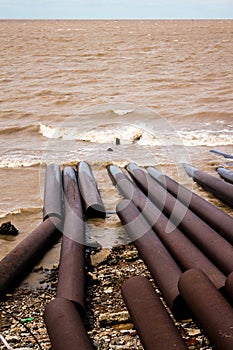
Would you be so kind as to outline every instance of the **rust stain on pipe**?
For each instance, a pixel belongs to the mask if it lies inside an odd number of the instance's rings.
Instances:
[[[56,298],[49,303],[46,307],[44,314],[44,318],[51,343],[53,350],[62,350],[66,349],[73,350],[92,350],[94,349],[88,336],[81,318],[78,312],[75,304],[71,301],[60,298]]]
[[[230,184],[221,179],[215,177],[205,172],[199,170],[195,168],[188,164],[184,164],[184,167],[186,172],[189,176],[193,178],[193,180],[206,190],[211,193],[216,197],[223,201],[225,203],[232,207],[233,207],[233,188],[232,184]]]
[[[180,350],[187,349],[186,345],[165,308],[159,297],[155,292],[150,282],[144,277],[135,276],[125,281],[121,288],[122,295],[132,320],[138,333],[144,349],[149,350],[162,350],[175,349]]]
[[[202,326],[210,340],[215,350],[232,350],[233,344],[233,310],[231,306],[201,270],[191,269],[183,273],[178,285],[180,292],[196,318]]]
[[[78,177],[78,185],[80,190],[84,205],[84,213],[87,218],[106,218],[106,213],[104,205],[95,179],[90,166],[86,161],[82,161],[77,165]]]
[[[233,218],[214,205],[183,186],[168,176],[162,173],[158,170],[152,167],[148,167],[147,171],[151,177],[155,180],[180,201],[197,215],[201,218],[226,239],[233,245]]]

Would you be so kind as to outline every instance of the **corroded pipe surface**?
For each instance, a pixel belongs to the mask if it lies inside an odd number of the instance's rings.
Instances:
[[[63,171],[64,202],[65,204],[65,219],[63,231],[63,236],[61,248],[59,268],[57,292],[57,297],[64,298],[68,300],[76,302],[84,311],[85,307],[85,232],[82,209],[81,198],[77,184],[77,181],[75,171],[70,167],[66,167]]]
[[[43,256],[48,249],[61,237],[61,233],[58,229],[62,229],[62,223],[60,219],[53,217],[55,218],[48,218],[43,222],[34,230],[22,241],[5,256],[0,262],[0,296],[3,297],[9,291],[20,283],[23,279],[32,269],[39,261]]]
[[[182,272],[160,240],[154,233],[150,226],[139,211],[131,201],[127,200],[123,200],[117,204],[117,213],[126,231],[148,268],[152,276],[158,285],[167,303],[177,317],[182,317],[187,316],[186,309],[182,299],[180,298],[177,285]]]
[[[233,303],[233,272],[231,272],[227,277],[225,285],[225,290],[227,294],[230,298]]]
[[[124,282],[121,288],[122,295],[132,320],[138,333],[144,349],[149,350],[164,350],[173,349],[182,350],[187,348],[172,320],[165,308],[159,297],[155,292],[150,282],[144,277],[135,276],[129,279]]]
[[[233,252],[232,245],[222,237],[206,223],[168,192],[161,186],[145,171],[139,168],[136,164],[130,163],[127,167],[127,169],[135,180],[141,187],[155,205],[166,214],[171,222],[179,227],[183,233],[189,237],[197,247],[201,249],[208,257],[224,274],[228,275],[233,269]]]
[[[233,218],[214,205],[183,186],[177,182],[153,167],[149,167],[147,170],[150,176],[171,193],[175,197],[202,219],[232,244],[233,244]]]
[[[78,185],[83,199],[84,207],[84,213],[87,218],[106,218],[106,213],[105,209],[97,184],[90,167],[88,163],[82,160],[77,166],[78,176]]]
[[[57,298],[53,300],[46,306],[44,314],[44,318],[52,346],[53,350],[63,350],[67,349],[72,350],[92,350],[94,349],[84,327],[84,325],[74,303],[70,301],[61,298]]]
[[[218,289],[224,288],[226,277],[192,242],[176,227],[171,225],[166,217],[145,195],[141,190],[139,190],[119,168],[115,166],[110,166],[108,170],[111,174],[112,179],[117,186],[118,190],[123,194],[125,198],[132,200],[135,205],[140,211],[151,227],[177,262],[182,270],[193,268],[200,268],[205,272]],[[169,233],[167,232],[169,227]]]
[[[209,174],[199,170],[195,168],[188,164],[184,164],[184,166],[185,170],[190,177],[202,187],[209,192],[213,194],[213,195],[221,200],[225,203],[232,207],[233,207],[233,186],[230,184],[221,179],[215,177]]]
[[[231,350],[233,347],[233,310],[230,305],[202,271],[194,269],[191,269],[183,273],[182,277],[180,278],[178,286],[181,294],[192,312],[205,331],[215,349],[220,350]]]
[[[232,184],[233,184],[233,172],[229,170],[224,168],[225,167],[218,167],[217,170],[218,173],[222,178],[223,179],[228,182]]]
[[[57,217],[61,219],[62,219],[63,215],[62,191],[62,181],[60,167],[55,164],[51,164],[47,166],[45,176],[44,200],[43,215],[43,220],[45,220],[49,217]]]

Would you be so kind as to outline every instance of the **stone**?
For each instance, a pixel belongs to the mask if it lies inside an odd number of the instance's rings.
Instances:
[[[121,311],[123,312],[108,313],[100,314],[99,317],[99,321],[101,325],[108,325],[124,323],[129,323],[130,319],[129,313],[126,311]]]
[[[97,266],[106,261],[110,255],[111,254],[109,249],[104,249],[99,252],[97,252],[97,253],[90,256],[91,264],[93,266]]]
[[[12,225],[10,221],[8,222],[6,222],[1,225],[0,230],[0,235],[11,235],[15,236],[18,235],[19,232],[13,224]]]

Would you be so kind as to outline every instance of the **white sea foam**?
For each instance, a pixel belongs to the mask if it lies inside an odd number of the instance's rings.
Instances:
[[[125,109],[127,110],[123,109],[114,109],[113,112],[118,115],[122,115],[121,116],[125,115],[129,113],[132,113],[133,111],[133,109],[127,109],[129,110]]]
[[[111,143],[115,142],[116,138],[119,138],[122,142],[124,144],[137,142],[138,145],[145,146],[177,145],[192,146],[206,146],[233,145],[233,130],[231,129],[212,130],[208,129],[196,130],[186,130],[188,129],[178,130],[173,129],[161,131],[159,132],[147,130],[146,126],[140,125],[136,126],[122,123],[123,124],[118,123],[114,124],[105,124],[97,126],[93,129],[82,132],[77,128],[56,127],[48,125],[40,124],[40,133],[47,138],[54,138],[52,139],[60,138],[64,140],[76,140],[102,144],[105,143]]]
[[[15,158],[15,157],[10,155],[6,156],[0,157],[0,168],[10,168],[27,167],[39,165],[41,164],[41,158],[39,157],[33,158],[29,158],[19,157]]]
[[[0,218],[2,219],[8,216],[9,215],[16,215],[24,213],[25,214],[29,214],[34,213],[38,211],[41,211],[42,207],[26,207],[24,208],[20,207],[18,208],[12,209],[6,212],[2,211],[0,211]]]

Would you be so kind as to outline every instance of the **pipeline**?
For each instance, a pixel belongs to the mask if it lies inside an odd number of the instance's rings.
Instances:
[[[94,177],[90,167],[88,163],[82,160],[77,166],[78,176],[78,183],[81,194],[83,200],[84,208],[84,213],[86,218],[106,218],[106,213],[102,199]]]
[[[217,150],[210,150],[210,152],[223,156],[224,158],[228,158],[233,159],[233,155],[228,154]]]
[[[233,186],[230,184],[221,179],[215,177],[209,174],[199,170],[195,168],[188,164],[184,164],[184,167],[187,174],[196,182],[207,191],[211,193],[223,202],[229,205],[229,206],[233,207]]]
[[[202,251],[224,274],[228,275],[233,269],[233,252],[232,245],[222,237],[207,224],[169,193],[161,186],[145,171],[141,169],[131,162],[127,167],[127,170],[148,196],[153,203],[168,216],[170,214],[170,220],[181,229],[183,233],[189,237]]]
[[[169,192],[203,220],[215,230],[222,236],[232,244],[233,244],[233,218],[223,211],[209,202],[188,189],[183,186],[168,176],[162,173],[158,170],[152,167],[148,167],[147,171],[151,177],[155,180]]]
[[[224,168],[225,167],[218,167],[217,170],[218,173],[221,177],[223,179],[231,184],[233,184],[233,172],[229,170]]]
[[[191,269],[185,272],[184,272],[179,281],[178,286],[180,292],[193,314],[205,331],[215,350],[232,350],[233,344],[233,311],[231,306],[201,270]]]
[[[135,205],[140,211],[151,227],[180,266],[182,270],[193,268],[200,268],[205,272],[218,289],[222,289],[224,287],[226,278],[220,270],[178,229],[178,228],[174,226],[169,234],[167,232],[168,225],[172,227],[167,218],[130,180],[118,167],[112,165],[107,167],[112,179],[117,186],[119,191],[122,193],[125,198],[132,200]]]
[[[63,214],[62,191],[62,181],[60,167],[55,164],[51,164],[47,166],[45,176],[44,202],[43,213],[43,220],[45,220],[49,217],[57,217],[62,220]]]
[[[48,249],[59,239],[61,235],[62,223],[60,219],[53,217],[54,218],[49,218],[44,221],[2,259],[0,263],[0,293],[1,299],[7,293],[17,286],[23,279],[32,269],[40,260]]]
[[[169,315],[159,297],[155,292],[150,282],[144,277],[136,276],[124,281],[121,288],[122,295],[132,320],[134,324],[144,349],[147,350],[161,350],[174,349],[185,350],[187,347]]]
[[[227,277],[225,285],[225,291],[227,295],[231,300],[232,303],[233,301],[233,270]]]
[[[154,279],[158,285],[163,295],[166,302],[177,318],[187,318],[187,310],[185,305],[180,297],[177,285],[182,272],[160,240],[154,233],[150,226],[141,214],[140,212],[131,201],[124,199],[118,203],[116,210],[119,217],[126,231],[134,245],[138,250],[141,257],[145,263]]]
[[[44,314],[44,318],[51,343],[53,350],[65,350],[63,349],[76,350],[78,349],[83,350],[90,350],[94,349],[88,336],[81,318],[74,303],[68,300],[60,298],[56,298],[47,304]]]
[[[65,203],[65,216],[63,234],[60,257],[59,268],[57,291],[57,297],[66,299],[75,302],[83,313],[85,309],[85,234],[85,230],[80,192],[78,190],[76,174],[74,170],[70,167],[66,167],[63,171],[64,205]]]

